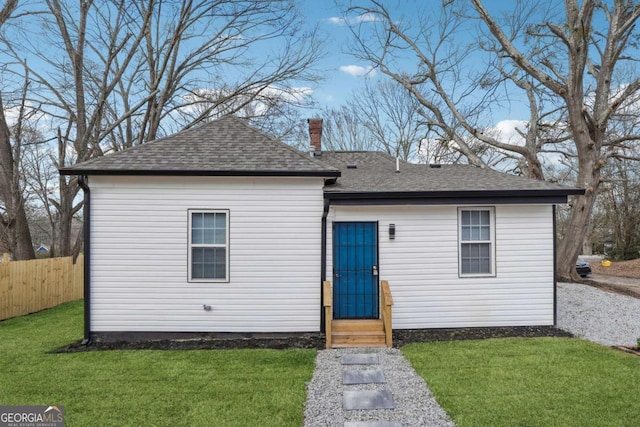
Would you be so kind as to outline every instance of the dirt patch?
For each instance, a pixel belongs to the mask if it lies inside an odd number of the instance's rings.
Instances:
[[[627,353],[633,354],[637,356],[640,356],[640,347],[626,346],[616,346],[613,348],[623,351]]]
[[[117,350],[196,350],[266,348],[271,349],[325,349],[324,334],[316,333],[278,338],[255,338],[212,339],[166,340],[126,341],[105,342],[99,341],[84,345],[78,341],[52,351],[51,353],[70,353],[92,351]],[[513,337],[544,337],[548,336],[565,337],[573,337],[570,333],[551,326],[542,326],[538,327],[465,328],[397,330],[393,332],[394,347],[401,347],[411,343],[422,342],[443,341]]]
[[[419,342],[448,341],[463,340],[476,340],[494,338],[521,337],[573,337],[573,334],[552,326],[525,326],[521,327],[464,328],[399,330],[393,332],[394,347],[401,347],[408,344]]]
[[[631,286],[623,284],[605,283],[599,282],[595,280],[591,279],[583,279],[582,283],[586,285],[592,286],[605,291],[615,293],[632,297],[640,299],[640,288],[636,286]]]
[[[594,274],[606,275],[613,276],[640,279],[640,258],[635,260],[623,261],[618,262],[612,261],[610,267],[604,267],[599,263],[595,262],[591,263],[591,267]]]
[[[202,350],[225,349],[308,349],[312,348],[321,349],[325,346],[324,334],[303,334],[280,338],[254,338],[218,339],[161,340],[131,341],[120,341],[110,342],[96,341],[84,346],[80,340],[55,350],[51,353],[66,353],[109,350]]]

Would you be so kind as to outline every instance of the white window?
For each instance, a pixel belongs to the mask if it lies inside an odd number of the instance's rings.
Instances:
[[[229,211],[223,210],[189,210],[189,280],[205,282],[227,282],[229,277]]]
[[[495,227],[494,212],[493,208],[477,207],[472,208],[459,208],[459,272],[461,276],[495,276]]]

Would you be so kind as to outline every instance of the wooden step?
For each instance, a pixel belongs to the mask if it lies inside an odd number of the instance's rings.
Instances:
[[[332,348],[357,347],[386,347],[385,337],[382,320],[377,319],[358,319],[354,320],[334,320],[332,323]]]
[[[356,319],[352,320],[332,320],[332,330],[342,332],[351,332],[372,331],[376,332],[378,331],[383,332],[383,324],[382,320],[378,319]]]
[[[333,335],[332,340],[332,348],[355,347],[386,347],[384,334],[379,335],[347,335],[343,336],[337,335]]]

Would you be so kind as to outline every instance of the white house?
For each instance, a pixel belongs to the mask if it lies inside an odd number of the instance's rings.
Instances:
[[[470,166],[409,164],[377,152],[321,152],[321,119],[309,120],[313,152],[304,154],[247,125],[244,120],[228,116],[161,139],[59,170],[63,175],[78,175],[85,194],[85,259],[87,263],[85,286],[85,339],[145,333],[151,336],[166,333],[274,333],[319,332],[332,322],[380,318],[380,281],[388,282],[393,299],[393,329],[553,325],[555,310],[554,248],[554,206],[583,191]],[[322,282],[332,283],[330,319],[324,318]]]

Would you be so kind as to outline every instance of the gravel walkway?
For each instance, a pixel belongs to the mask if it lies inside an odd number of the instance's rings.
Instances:
[[[636,345],[640,334],[640,299],[603,291],[591,286],[569,283],[558,283],[558,313],[557,326],[580,337],[605,345]]]
[[[304,413],[305,418],[304,427],[332,426],[343,427],[346,421],[398,421],[404,426],[456,426],[437,403],[425,382],[415,371],[399,350],[383,348],[384,349],[344,349],[319,351],[316,360],[316,368],[312,379],[307,388],[307,400]],[[386,384],[342,385],[342,373],[345,368],[340,363],[341,357],[348,352],[355,353],[375,352],[379,354],[379,363],[387,382]],[[378,390],[384,386],[390,388],[396,409],[358,410],[346,411],[342,408],[343,390]],[[370,369],[370,366],[351,365],[348,369]]]
[[[346,421],[394,421],[404,426],[456,426],[438,404],[424,381],[415,371],[399,350],[386,349],[347,349],[318,351],[313,379],[307,386],[307,400],[304,413],[304,427],[344,427]],[[580,284],[558,283],[557,293],[558,311],[558,327],[575,335],[605,345],[635,345],[640,335],[640,299],[603,291],[594,287]],[[349,353],[376,352],[379,356],[379,367],[383,370],[387,384],[342,385],[342,372],[346,369],[370,369],[370,366],[343,366],[340,362],[342,355]],[[342,406],[343,392],[351,390],[378,390],[384,387],[390,388],[396,409],[361,410],[345,411]]]

